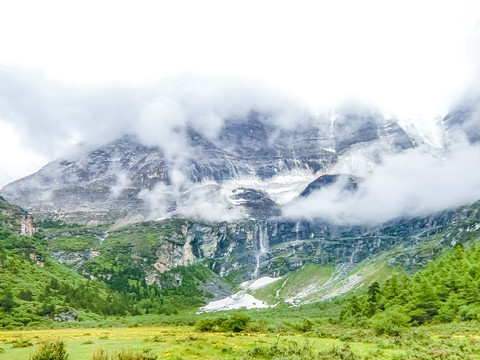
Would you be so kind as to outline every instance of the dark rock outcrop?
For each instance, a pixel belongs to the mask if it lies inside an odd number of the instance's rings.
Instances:
[[[358,188],[358,186],[362,179],[356,176],[347,174],[329,174],[321,176],[309,184],[299,195],[304,197],[309,195],[314,191],[326,188],[333,185],[338,183],[341,187],[343,191],[351,192],[355,192]]]

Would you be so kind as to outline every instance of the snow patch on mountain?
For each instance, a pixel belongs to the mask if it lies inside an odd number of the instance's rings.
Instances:
[[[267,308],[272,306],[265,302],[257,299],[253,296],[247,293],[247,291],[258,289],[278,280],[280,278],[262,277],[254,280],[245,282],[241,284],[242,290],[234,294],[220,300],[212,301],[200,309],[206,312],[221,311],[231,310],[244,308],[248,309],[259,308]]]
[[[299,196],[299,195],[309,183],[316,179],[319,176],[312,172],[299,169],[281,173],[271,178],[262,180],[256,177],[229,180],[222,182],[221,194],[229,198],[234,205],[241,205],[243,201],[233,199],[235,191],[241,188],[248,188],[265,192],[275,203],[282,205],[287,203]]]

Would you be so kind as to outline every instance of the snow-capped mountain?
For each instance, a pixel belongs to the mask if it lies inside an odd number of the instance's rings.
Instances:
[[[27,209],[38,219],[53,218],[71,222],[110,222],[125,218],[129,221],[172,216],[178,214],[190,217],[201,217],[211,221],[242,217],[262,219],[281,215],[280,206],[296,198],[320,175],[342,173],[363,176],[377,164],[385,154],[395,154],[414,147],[414,143],[397,123],[387,120],[375,113],[359,114],[344,112],[325,119],[312,119],[309,126],[293,129],[285,129],[272,126],[267,115],[251,112],[247,118],[225,120],[223,128],[215,137],[208,137],[190,127],[180,134],[184,141],[185,151],[172,157],[157,147],[145,146],[134,136],[127,135],[95,150],[49,163],[38,172],[5,186],[0,192],[5,198]]]

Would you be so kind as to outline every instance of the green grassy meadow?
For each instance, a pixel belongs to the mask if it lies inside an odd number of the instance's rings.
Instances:
[[[48,330],[4,331],[0,332],[0,359],[29,359],[41,344],[47,341],[60,340],[64,342],[70,360],[80,360],[91,359],[96,349],[102,349],[113,355],[125,349],[141,352],[147,349],[159,359],[311,359],[442,359],[480,359],[480,333],[477,328],[478,323],[465,323],[454,326],[424,327],[413,329],[397,337],[375,336],[371,332],[360,329],[343,329],[336,327],[322,327],[314,326],[311,331],[294,333],[256,332],[245,331],[236,333],[232,332],[201,332],[193,326],[132,327],[128,328],[77,328]]]

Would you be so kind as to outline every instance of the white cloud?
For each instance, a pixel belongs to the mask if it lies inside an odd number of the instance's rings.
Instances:
[[[199,76],[175,77],[156,83],[144,84],[140,86],[125,84],[94,86],[74,86],[50,80],[39,74],[0,67],[0,122],[15,131],[19,143],[8,153],[13,159],[25,152],[46,160],[53,160],[72,152],[76,145],[83,143],[83,149],[102,145],[125,134],[137,135],[145,145],[158,146],[163,150],[170,165],[180,171],[191,154],[185,140],[185,130],[189,125],[207,137],[214,137],[222,127],[225,118],[244,118],[252,109],[271,115],[265,120],[275,126],[291,128],[307,123],[309,116],[308,110],[284,95],[265,86],[235,79],[218,79]],[[0,137],[6,143],[8,134],[4,132]],[[4,181],[16,179],[6,176]]]
[[[220,194],[218,185],[214,184],[196,184],[188,183],[187,190],[179,188],[173,185],[167,185],[163,183],[159,183],[151,190],[146,189],[141,191],[139,196],[147,204],[149,212],[148,218],[154,220],[167,217],[178,216],[194,219],[200,219],[213,222],[218,221],[234,221],[242,218],[243,216],[239,208],[234,208],[227,198]]]
[[[126,173],[120,172],[117,175],[116,184],[110,188],[111,193],[114,198],[116,198],[120,196],[123,190],[124,190],[130,185],[131,181]]]
[[[289,129],[308,124],[308,111],[284,95],[247,81],[222,80],[199,76],[185,77],[174,77],[163,82],[136,87],[131,85],[94,87],[76,87],[48,80],[40,75],[0,68],[0,133],[2,152],[2,176],[0,180],[4,183],[36,170],[41,163],[72,152],[72,146],[77,143],[83,143],[82,149],[102,145],[126,133],[137,135],[144,144],[161,147],[166,157],[171,185],[162,185],[153,191],[143,191],[140,197],[149,203],[155,216],[162,217],[171,212],[170,206],[181,196],[182,202],[176,205],[177,211],[185,216],[201,217],[210,219],[240,216],[236,213],[226,214],[231,211],[229,203],[201,191],[184,192],[193,185],[185,178],[185,168],[189,158],[195,155],[185,139],[187,126],[191,126],[207,137],[215,137],[226,118],[245,117],[251,109],[272,115],[264,119],[274,126]],[[480,152],[477,146],[470,146],[461,141],[453,142],[452,149],[441,159],[418,150],[409,151],[394,157],[389,157],[369,175],[357,194],[346,198],[335,191],[320,192],[284,208],[287,216],[321,217],[339,223],[378,223],[401,215],[420,215],[465,203],[479,198],[480,173],[476,170],[480,164]],[[112,190],[115,196],[129,182],[120,173],[117,186]],[[476,115],[465,123],[469,126],[478,122]],[[439,134],[433,137],[438,142]]]
[[[29,151],[23,146],[20,138],[13,127],[9,124],[0,122],[0,152],[1,156],[0,187],[8,182],[28,175],[38,170],[40,166],[44,164],[47,160],[46,158],[34,152]]]
[[[469,45],[478,46],[471,34],[480,17],[480,3],[475,0],[437,1],[429,0],[420,2],[409,0],[394,3],[377,0],[356,1],[346,0],[324,2],[304,0],[296,2],[267,0],[261,2],[250,0],[234,3],[217,0],[161,2],[144,0],[137,3],[125,1],[84,1],[74,4],[51,0],[41,1],[19,0],[2,4],[0,8],[0,34],[9,34],[0,38],[1,58],[0,63],[38,69],[50,77],[64,81],[88,84],[108,81],[148,82],[179,74],[197,73],[209,76],[246,78],[263,82],[315,106],[336,104],[346,96],[366,98],[387,111],[415,117],[430,118],[442,111],[449,95],[465,83],[478,63],[471,63]]]
[[[294,218],[304,217],[308,219],[320,218],[339,224],[357,225],[362,224],[379,224],[394,218],[425,215],[445,209],[457,207],[480,199],[480,145],[471,145],[466,142],[457,140],[446,154],[441,158],[419,149],[412,149],[397,155],[384,158],[384,162],[373,170],[371,174],[359,186],[359,190],[354,194],[346,197],[340,186],[318,190],[307,197],[291,203],[284,207],[284,215]]]

